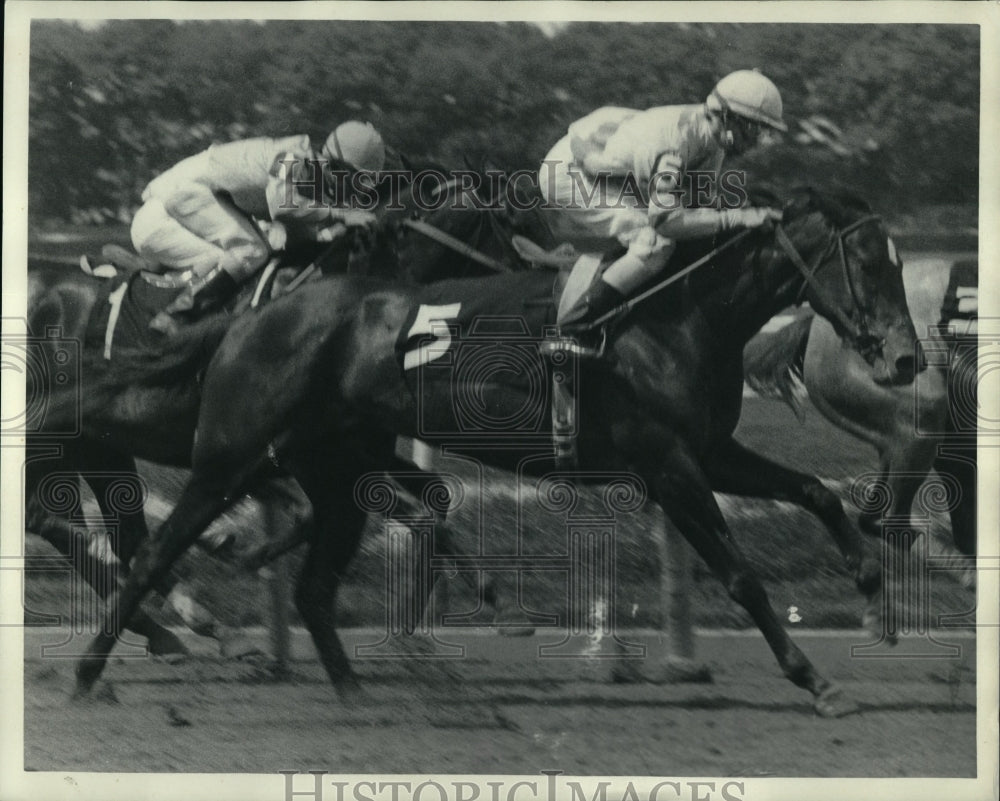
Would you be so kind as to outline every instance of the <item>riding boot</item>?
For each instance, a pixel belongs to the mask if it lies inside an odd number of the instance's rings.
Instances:
[[[596,320],[625,301],[625,296],[615,288],[598,278],[577,302],[567,312],[562,319],[557,322],[561,333],[568,334],[581,333],[592,328]]]
[[[220,267],[216,267],[206,275],[193,281],[161,312],[148,324],[151,329],[167,333],[176,331],[179,321],[194,321],[207,312],[219,308],[234,295],[238,287],[237,281],[226,271]]]

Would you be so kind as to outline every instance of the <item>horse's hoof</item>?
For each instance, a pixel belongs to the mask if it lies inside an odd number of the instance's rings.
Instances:
[[[76,677],[76,682],[73,694],[73,699],[81,699],[90,695],[105,665],[105,659],[99,657],[85,656],[77,663],[75,671]]]
[[[78,679],[75,689],[71,696],[71,701],[78,703],[95,703],[114,704],[116,705],[120,703],[112,685],[108,682],[100,682],[94,685],[90,685],[82,684]]]
[[[814,704],[814,709],[817,715],[824,718],[837,718],[856,713],[859,709],[858,704],[846,696],[842,688],[830,686],[816,697]]]
[[[702,683],[712,683],[713,679],[709,667],[686,658],[671,658],[662,661],[659,665],[650,672],[647,678],[652,684]]]

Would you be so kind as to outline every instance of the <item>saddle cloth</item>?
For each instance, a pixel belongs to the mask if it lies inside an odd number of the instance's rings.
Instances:
[[[179,286],[156,286],[144,277],[144,273],[135,272],[106,280],[97,301],[92,309],[86,335],[87,349],[101,349],[105,360],[110,360],[115,348],[126,342],[130,350],[139,349],[157,350],[164,335],[149,328],[149,322],[177,296],[183,287]]]
[[[963,260],[954,263],[951,268],[948,287],[942,303],[940,324],[950,327],[956,335],[973,335],[977,334],[978,310],[978,263],[974,260]]]
[[[502,275],[491,279],[443,281],[418,288],[396,341],[396,355],[405,383],[416,401],[420,415],[419,428],[421,439],[526,439],[550,442],[551,422],[551,361],[540,352],[540,345],[556,336],[552,273],[532,272]],[[565,369],[572,369],[572,360],[566,360]]]

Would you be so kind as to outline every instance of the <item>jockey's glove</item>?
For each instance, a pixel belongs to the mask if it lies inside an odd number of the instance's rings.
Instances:
[[[265,235],[269,247],[272,253],[283,251],[287,243],[288,237],[288,232],[286,227],[282,222],[276,221],[260,221],[259,226]]]
[[[769,225],[782,220],[782,211],[766,207],[746,207],[737,209],[724,210],[721,212],[722,218],[721,230],[727,230],[738,227],[751,228],[756,228]]]
[[[335,241],[347,234],[348,230],[347,226],[341,222],[337,222],[332,225],[320,228],[317,232],[315,237],[317,242],[326,243]]]
[[[330,217],[331,221],[339,222],[350,228],[360,227],[365,228],[373,228],[376,224],[377,220],[376,216],[373,212],[357,209],[348,209],[330,208]]]
[[[669,239],[682,240],[712,236],[718,233],[738,228],[756,228],[768,225],[781,219],[782,214],[779,210],[763,207],[747,207],[745,208],[716,210],[710,208],[676,209],[662,216],[655,224],[655,229],[658,234]]]

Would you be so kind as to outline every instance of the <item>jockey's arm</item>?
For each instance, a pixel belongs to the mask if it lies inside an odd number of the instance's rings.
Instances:
[[[586,136],[582,135],[571,126],[569,133],[570,139],[570,148],[575,162],[587,174],[591,176],[602,174],[623,174],[631,165],[630,161],[622,154],[614,154],[607,152],[605,146],[606,142],[599,136],[590,135]]]
[[[269,173],[265,191],[269,214],[272,220],[286,221],[297,227],[329,225],[331,211],[321,191],[317,191],[314,197],[303,194],[302,189],[312,187],[313,167],[301,154],[289,152],[281,155],[276,158]]]
[[[322,191],[322,184],[314,182],[313,167],[300,154],[288,153],[277,158],[270,172],[265,192],[271,219],[285,224],[300,237],[305,236],[316,241],[327,242],[339,238],[348,228],[373,225],[375,218],[371,212],[353,209],[330,206]],[[316,191],[307,195],[300,190],[314,187]]]
[[[747,207],[732,209],[700,208],[688,208],[686,192],[683,187],[684,166],[666,158],[658,161],[656,177],[650,189],[649,224],[662,236],[676,241],[713,236],[718,233],[741,227],[757,227],[781,218],[781,213],[771,209]]]

